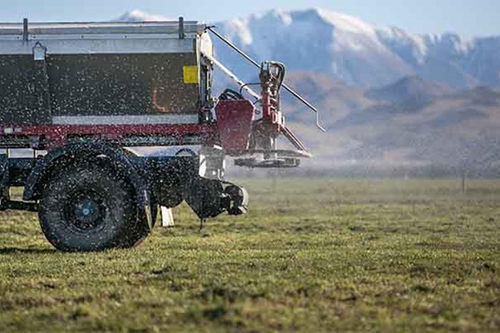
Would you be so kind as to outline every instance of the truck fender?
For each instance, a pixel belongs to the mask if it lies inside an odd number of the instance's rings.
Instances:
[[[45,156],[39,160],[27,179],[24,190],[23,199],[27,201],[40,199],[42,187],[50,174],[50,170],[59,162],[63,160],[67,160],[92,157],[103,155],[107,156],[111,162],[111,167],[122,172],[128,179],[134,188],[136,195],[136,201],[138,212],[138,218],[146,223],[150,231],[153,225],[152,220],[148,190],[142,178],[137,172],[125,151],[109,144],[99,143],[77,143],[67,145],[51,151]]]

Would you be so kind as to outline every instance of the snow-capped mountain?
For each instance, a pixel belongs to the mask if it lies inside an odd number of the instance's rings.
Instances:
[[[331,74],[334,79],[341,80],[348,84],[367,86],[378,86],[393,82],[402,76],[413,74],[411,67],[385,46],[378,37],[376,29],[358,19],[346,15],[333,13],[318,9],[311,10],[290,12],[275,10],[262,15],[252,15],[243,19],[235,19],[217,24],[220,31],[253,57],[260,60],[272,59],[284,62],[291,71],[313,71]],[[217,44],[218,55],[224,62],[232,65],[241,62],[234,58],[234,54],[227,52],[224,48]],[[235,66],[237,72],[242,69]]]
[[[300,11],[285,11],[275,10],[259,15],[253,15],[218,23],[219,30],[240,47],[258,60],[272,59],[284,61],[290,70],[311,71],[331,74],[333,78],[349,84],[364,87],[380,87],[407,76],[417,75],[425,79],[444,83],[453,88],[463,88],[481,85],[500,86],[500,37],[478,38],[467,40],[456,34],[430,35],[415,35],[398,28],[378,27],[351,16],[319,9]],[[218,43],[218,56],[237,71],[248,72],[247,68],[239,63],[234,55]]]

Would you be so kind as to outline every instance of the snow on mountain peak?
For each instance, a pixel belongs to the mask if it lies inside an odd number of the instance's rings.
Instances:
[[[290,25],[292,22],[291,12],[286,10],[278,9],[271,9],[273,10],[263,12],[256,14],[251,14],[244,19],[247,23],[253,21],[269,20],[273,20],[281,23],[285,25]]]
[[[230,39],[234,41],[238,41],[243,45],[251,45],[253,41],[252,35],[245,21],[241,19],[233,19],[225,23],[226,36]]]
[[[276,9],[258,14],[252,14],[240,20],[248,23],[255,21],[269,20],[274,19],[287,26],[288,26],[297,21],[308,22],[311,24],[318,24],[325,23],[338,30],[341,30],[352,33],[365,34],[375,34],[375,28],[369,24],[356,17],[336,12],[326,10],[319,8],[312,8],[314,9],[299,10],[291,11]]]
[[[429,50],[429,36],[415,35],[410,34],[403,30],[399,28],[395,27],[382,27],[377,29],[377,33],[382,42],[399,49],[406,49],[406,52],[414,58],[416,63],[421,64],[424,62]]]
[[[274,34],[289,37],[291,41],[310,40],[312,36],[316,36],[323,43],[335,41],[330,50],[335,51],[346,48],[355,50],[376,49],[381,50],[383,47],[376,35],[376,29],[372,26],[357,18],[347,15],[316,8],[312,9],[296,11],[287,11],[277,9],[258,14],[252,14],[243,18],[236,18],[224,23],[224,32],[228,34],[230,38],[246,46],[250,45],[259,38],[264,37],[268,39]]]
[[[447,33],[440,36],[441,41],[448,44],[448,46],[450,46],[459,54],[464,54],[468,52],[472,44],[472,40],[467,40],[463,38],[459,35],[454,33]]]
[[[279,10],[273,10],[273,14],[278,18],[286,25],[290,25],[292,22],[293,21],[289,11],[285,11],[277,9]]]
[[[328,23],[335,27],[335,28],[353,33],[373,35],[375,34],[375,29],[374,27],[355,17],[340,13],[325,10],[321,9],[315,9],[319,16]]]
[[[168,18],[163,16],[155,15],[150,14],[138,9],[134,9],[124,14],[117,19],[117,21],[126,22],[136,22],[157,21],[166,21],[170,20]]]

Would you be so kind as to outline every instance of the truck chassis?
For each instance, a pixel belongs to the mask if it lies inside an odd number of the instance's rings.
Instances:
[[[0,102],[4,105],[0,113],[0,148],[6,149],[7,154],[0,154],[0,211],[10,209],[38,212],[42,230],[51,244],[61,251],[96,251],[119,247],[131,247],[141,242],[153,229],[160,206],[172,209],[185,200],[201,220],[212,218],[224,212],[234,215],[245,214],[248,203],[248,195],[245,189],[226,181],[224,176],[225,156],[235,157],[235,165],[247,167],[297,167],[301,158],[311,156],[287,126],[280,110],[280,88],[284,86],[285,66],[276,62],[265,62],[259,66],[261,93],[257,94],[215,59],[208,34],[209,30],[241,54],[237,48],[211,28],[194,22],[186,22],[181,18],[178,22],[126,23],[58,23],[29,25],[26,19],[22,25],[0,23]],[[213,66],[219,67],[242,87],[240,92],[228,89],[217,99],[211,98]],[[162,146],[193,146],[201,146],[198,153],[186,148],[171,156],[138,156],[127,147]],[[277,137],[283,134],[297,150],[277,150]],[[33,158],[14,158],[8,155],[10,149],[33,150]],[[24,187],[23,201],[13,201],[10,194],[11,187]],[[251,95],[253,102],[243,96],[243,91]],[[31,74],[15,76],[16,70]]]

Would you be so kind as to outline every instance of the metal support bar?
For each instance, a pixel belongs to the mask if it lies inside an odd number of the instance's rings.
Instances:
[[[220,69],[229,77],[237,83],[240,87],[247,92],[253,97],[257,99],[258,101],[262,99],[262,97],[257,93],[250,88],[249,88],[247,84],[242,81],[233,73],[228,69],[221,63],[216,59],[208,54],[202,53],[206,58],[212,62]]]
[[[185,39],[185,32],[184,23],[184,19],[183,17],[179,17],[179,39]]]
[[[23,20],[23,41],[27,42],[29,37],[28,30],[28,20],[29,19],[25,18]]]
[[[282,131],[283,135],[293,144],[295,148],[301,151],[307,151],[307,150],[303,144],[288,127],[284,126],[283,125]]]
[[[34,81],[35,83],[35,88],[37,99],[38,114],[44,114],[46,118],[50,119],[51,115],[51,101],[47,63],[45,59],[46,48],[38,41],[33,50],[35,57],[34,65],[35,71]],[[37,48],[41,49],[44,56],[44,59],[36,58],[37,54]],[[42,56],[39,53],[38,56]]]
[[[254,60],[245,53],[230,41],[226,38],[220,34],[212,27],[207,27],[207,29],[238,53],[255,66],[260,69],[261,65]],[[316,113],[316,125],[321,131],[326,132],[326,131],[322,126],[319,119],[319,112],[316,108],[297,93],[290,88],[290,87],[283,83],[282,86],[292,95],[305,105],[314,112]]]

